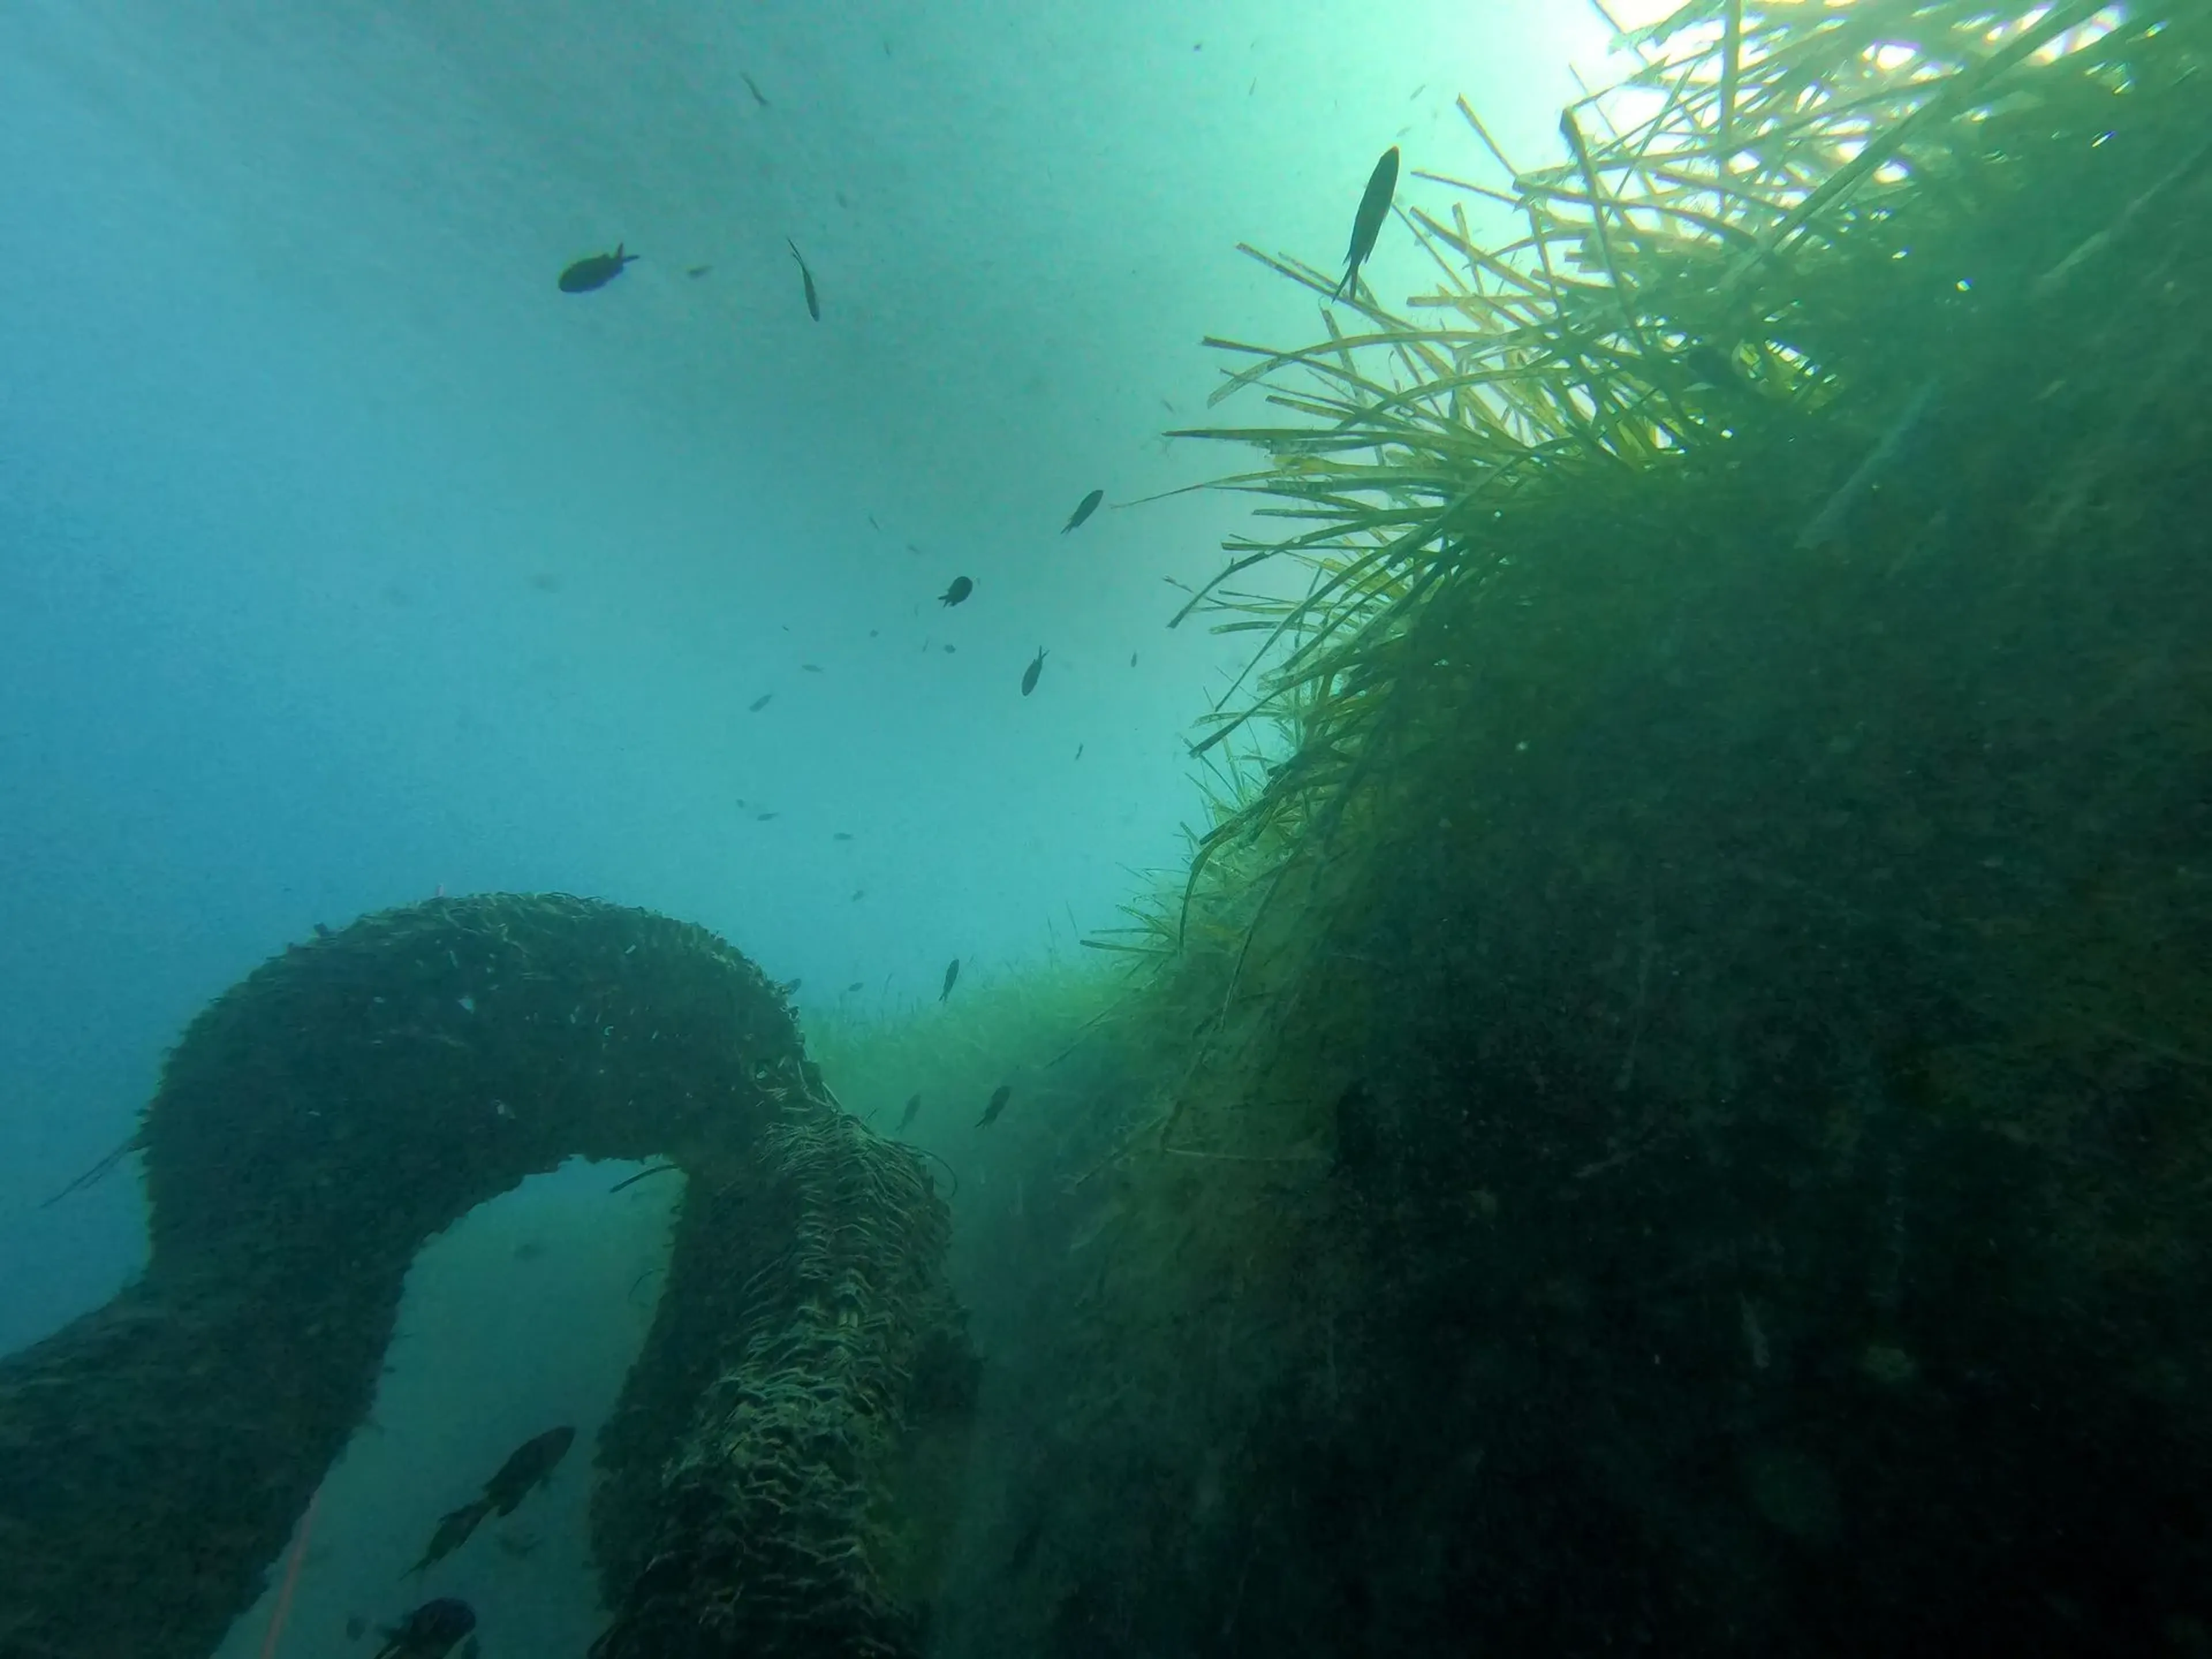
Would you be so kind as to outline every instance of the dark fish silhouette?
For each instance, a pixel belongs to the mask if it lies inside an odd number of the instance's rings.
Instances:
[[[822,313],[816,284],[804,258],[793,243],[787,237],[787,245],[801,270],[805,298],[811,318],[818,323],[821,319]]]
[[[833,840],[840,842],[849,842],[854,838],[850,832],[833,832]]]
[[[1024,696],[1030,696],[1036,686],[1046,654],[1044,648],[1040,647],[1035,659],[1027,667],[1021,681],[1021,692]]]
[[[772,821],[780,816],[779,812],[775,811],[769,811],[756,813],[756,822],[766,822]]]
[[[820,665],[811,663],[802,663],[800,665],[802,672],[818,674],[825,672]]]
[[[1079,762],[1085,750],[1085,744],[1079,743],[1073,759]]]
[[[712,264],[702,264],[686,268],[686,276],[694,279],[701,278],[710,273],[713,268]]]
[[[921,1107],[922,1097],[921,1092],[916,1092],[907,1102],[898,1125],[898,1130],[902,1133],[908,1128],[917,1115]]]
[[[486,1485],[480,1498],[443,1516],[422,1559],[409,1572],[417,1574],[460,1546],[488,1515],[510,1515],[531,1491],[548,1479],[575,1438],[574,1428],[564,1425],[549,1431],[524,1443],[511,1455]],[[474,1624],[472,1613],[468,1625],[455,1632],[447,1646]]]
[[[978,1128],[987,1126],[997,1119],[1011,1097],[1011,1085],[1001,1085],[992,1094],[982,1115],[976,1125]]]
[[[775,693],[771,692],[763,696],[753,702],[749,708],[749,712],[757,713],[763,709],[773,698]]]
[[[568,293],[582,293],[602,288],[619,276],[627,264],[635,261],[638,256],[627,255],[623,245],[619,244],[613,252],[592,255],[574,261],[560,274],[556,283],[560,290]]]
[[[1085,495],[1079,504],[1060,532],[1064,535],[1082,525],[1092,515],[1103,501],[1103,489],[1095,489]]]
[[[974,585],[971,579],[959,575],[953,580],[944,594],[940,596],[940,604],[947,607],[957,606],[972,593]]]
[[[764,108],[771,106],[769,102],[750,75],[740,70],[740,76],[758,105]]]
[[[1340,299],[1351,290],[1361,265],[1372,252],[1381,226],[1388,215],[1395,192],[1400,159],[1398,147],[1393,146],[1385,151],[1374,167],[1358,210],[1348,247],[1346,273],[1332,296]]]
[[[846,988],[846,994],[849,994],[864,989],[865,981],[853,981]]]
[[[381,1632],[387,1639],[375,1659],[441,1659],[475,1629],[476,1616],[467,1603],[453,1598],[439,1598],[425,1603],[408,1613],[398,1626],[386,1628]]]
[[[947,1000],[957,979],[960,969],[960,960],[956,957],[949,963],[945,974],[940,996],[940,1003]]]

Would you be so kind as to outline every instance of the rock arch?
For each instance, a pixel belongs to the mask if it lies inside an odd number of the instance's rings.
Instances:
[[[610,1659],[732,1651],[903,1655],[915,1649],[934,1565],[923,1484],[953,1466],[972,1397],[973,1362],[942,1273],[949,1216],[915,1156],[868,1133],[829,1095],[781,997],[757,968],[702,927],[568,896],[489,895],[384,911],[285,951],[203,1010],[171,1055],[139,1131],[151,1213],[149,1267],[111,1302],[0,1367],[0,1659],[203,1659],[253,1596],[320,1479],[368,1408],[408,1267],[422,1243],[478,1203],[568,1158],[667,1157],[690,1177],[660,1310],[599,1447],[592,1541],[613,1622],[594,1650]]]

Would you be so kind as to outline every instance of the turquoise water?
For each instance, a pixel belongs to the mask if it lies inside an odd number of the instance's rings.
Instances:
[[[887,1015],[933,1000],[947,957],[986,983],[1060,950],[1182,856],[1190,727],[1244,660],[1245,640],[1163,626],[1241,522],[1238,503],[1195,494],[1134,507],[1242,460],[1159,434],[1200,420],[1220,369],[1200,337],[1302,340],[1314,326],[1306,300],[1234,250],[1239,240],[1333,265],[1377,151],[1455,174],[1482,165],[1452,100],[1465,93],[1510,153],[1548,157],[1573,63],[1599,64],[1607,31],[1586,13],[1547,3],[1266,6],[334,4],[29,0],[0,13],[0,1352],[25,1346],[103,1302],[143,1261],[142,1204],[130,1170],[49,1208],[41,1203],[130,1133],[167,1046],[201,1004],[293,939],[443,890],[566,889],[702,921],[786,981],[804,1013]],[[673,1191],[588,1170],[515,1196],[435,1247],[419,1267],[379,1419],[333,1474],[301,1559],[293,1653],[329,1652],[345,1617],[400,1612],[389,1566],[540,1420],[605,1412],[644,1316],[632,1286]],[[531,1553],[475,1546],[427,1590],[477,1598],[492,1659],[589,1626],[575,1592],[585,1462],[576,1455],[527,1520]],[[564,266],[619,244],[638,260],[597,292],[556,289]],[[1412,247],[1386,229],[1368,275],[1382,289],[1426,281]],[[524,1261],[510,1248],[529,1216],[558,1243]],[[260,1652],[266,1602],[223,1651]],[[1060,526],[1093,488],[1107,505],[1070,534]],[[937,598],[962,574],[975,592],[955,611]],[[789,243],[819,289],[811,318]]]

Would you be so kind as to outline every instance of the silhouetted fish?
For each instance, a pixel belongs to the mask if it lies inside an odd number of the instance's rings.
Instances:
[[[757,713],[764,708],[773,698],[775,694],[772,692],[763,696],[753,702],[749,708],[749,712]]]
[[[810,315],[817,324],[821,319],[822,313],[816,284],[804,258],[793,243],[787,237],[787,245],[801,270],[805,298]]]
[[[592,255],[574,261],[562,272],[557,280],[558,289],[566,293],[582,293],[602,288],[618,276],[628,263],[635,262],[638,256],[628,256],[622,243],[612,252]]]
[[[997,1119],[1011,1097],[1011,1085],[1002,1085],[994,1091],[976,1127],[980,1127],[987,1126]]]
[[[530,1492],[548,1479],[575,1438],[574,1426],[562,1425],[537,1436],[514,1451],[486,1485],[480,1498],[443,1516],[424,1555],[409,1572],[417,1574],[460,1546],[489,1514],[509,1515]]]
[[[560,1425],[535,1437],[513,1452],[485,1488],[485,1497],[493,1502],[497,1515],[509,1516],[530,1492],[546,1482],[573,1443],[577,1433],[572,1425]]]
[[[750,76],[744,71],[740,71],[740,76],[758,105],[764,108],[771,106],[768,100]]]
[[[1064,535],[1078,527],[1089,519],[1103,501],[1103,489],[1095,489],[1085,495],[1079,504],[1060,532]]]
[[[685,275],[691,279],[700,278],[710,273],[713,268],[710,264],[702,264],[687,268]]]
[[[960,960],[957,957],[951,961],[945,972],[942,988],[940,994],[940,1003],[947,999],[957,979],[960,969]]]
[[[1021,681],[1021,694],[1026,697],[1033,692],[1038,682],[1046,653],[1044,648],[1040,647],[1035,658],[1026,669]]]
[[[1361,265],[1371,253],[1381,227],[1389,212],[1395,192],[1400,159],[1398,147],[1393,146],[1386,150],[1375,166],[1357,213],[1347,252],[1347,271],[1332,297],[1341,298],[1351,289]]]
[[[954,578],[940,599],[940,604],[947,607],[957,606],[972,593],[974,584],[970,579],[963,575]]]
[[[898,1125],[898,1130],[902,1133],[908,1127],[917,1115],[921,1104],[922,1096],[918,1091],[907,1102]]]
[[[382,1631],[387,1640],[375,1659],[444,1659],[457,1644],[473,1632],[477,1618],[467,1603],[453,1598],[440,1598],[426,1602],[407,1614],[399,1626]]]

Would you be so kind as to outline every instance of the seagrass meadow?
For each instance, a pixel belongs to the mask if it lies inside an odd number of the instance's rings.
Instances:
[[[1843,6],[1698,3],[1632,38],[1643,71],[1565,112],[1560,163],[1519,170],[1470,122],[1464,177],[1417,172],[1396,224],[1434,258],[1431,290],[1396,302],[1358,288],[1301,349],[1234,344],[1218,438],[1260,456],[1226,479],[1275,530],[1241,543],[1184,617],[1255,635],[1254,669],[1197,738],[1219,782],[1184,886],[1102,940],[1138,971],[1072,1051],[1089,1109],[1008,1121],[1031,1172],[960,1199],[965,1249],[1000,1267],[974,1302],[988,1363],[971,1493],[933,1638],[942,1653],[2212,1653],[2212,8],[1870,2]],[[1334,274],[1255,253],[1323,298]]]

